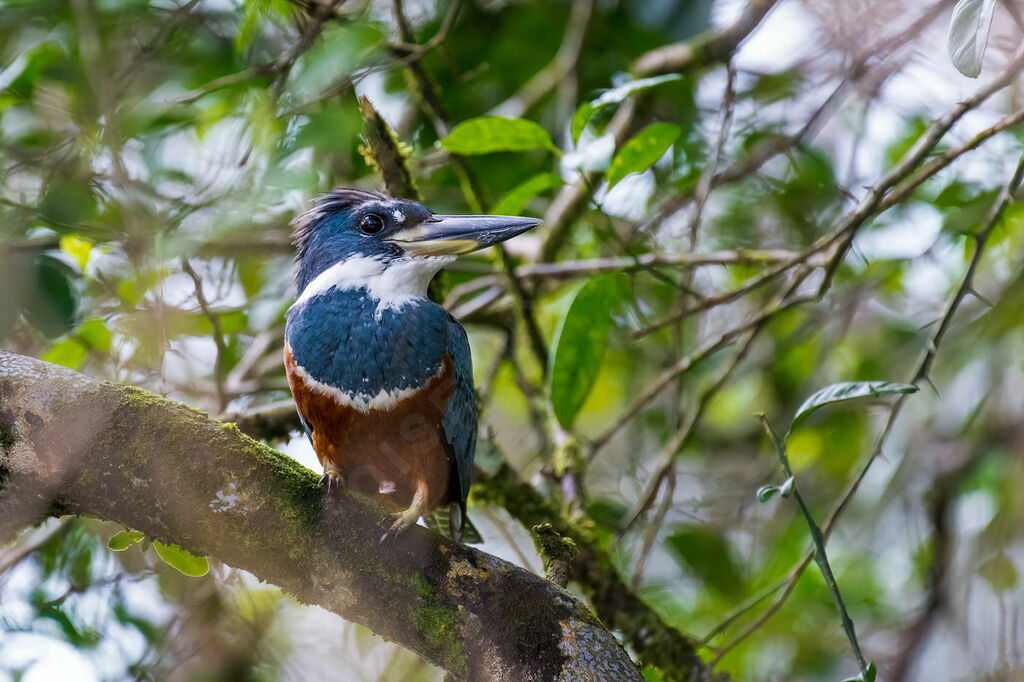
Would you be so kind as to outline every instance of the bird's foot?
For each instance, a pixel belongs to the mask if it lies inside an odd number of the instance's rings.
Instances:
[[[416,485],[416,491],[410,505],[407,509],[391,516],[394,520],[388,531],[381,536],[379,543],[392,540],[413,526],[428,510],[427,506],[428,494],[426,480],[420,479]]]
[[[335,489],[343,485],[344,481],[340,471],[336,469],[331,468],[325,470],[319,482],[322,485],[326,483],[327,495],[330,496]]]
[[[410,528],[416,524],[420,517],[419,509],[411,508],[401,512],[391,515],[394,520],[388,531],[383,534],[378,542],[381,544],[393,540]]]

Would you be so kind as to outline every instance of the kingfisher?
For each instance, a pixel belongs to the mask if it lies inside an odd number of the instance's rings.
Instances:
[[[392,539],[424,517],[428,525],[457,540],[481,541],[466,514],[478,419],[469,342],[465,329],[446,309],[427,298],[427,286],[434,275],[457,256],[501,242],[541,224],[534,218],[485,215],[436,215],[420,202],[354,189],[339,189],[322,195],[292,222],[297,261],[296,286],[299,297],[286,313],[284,360],[289,383],[303,427],[323,468],[328,493],[338,484],[378,500],[393,513],[393,523],[380,540]]]

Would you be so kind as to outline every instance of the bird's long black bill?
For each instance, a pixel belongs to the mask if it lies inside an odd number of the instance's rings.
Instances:
[[[407,254],[428,256],[458,255],[484,248],[509,239],[539,225],[542,220],[525,217],[482,215],[436,215],[418,225],[400,230],[389,237],[388,241],[399,243]]]

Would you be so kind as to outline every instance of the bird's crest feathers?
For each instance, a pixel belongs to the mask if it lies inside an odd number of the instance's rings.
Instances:
[[[298,215],[290,222],[293,227],[292,240],[296,250],[296,258],[300,263],[305,253],[309,238],[319,221],[323,218],[342,211],[349,210],[364,203],[390,201],[390,197],[380,192],[375,192],[346,188],[341,188],[321,194],[313,199],[311,207]]]

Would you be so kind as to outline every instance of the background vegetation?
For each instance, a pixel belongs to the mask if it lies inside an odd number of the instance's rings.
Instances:
[[[862,648],[883,679],[1014,679],[1021,675],[1022,449],[1024,445],[1024,210],[1013,202],[1021,174],[1021,13],[1015,1],[959,3],[968,20],[995,16],[979,81],[956,72],[946,51],[953,2],[829,1],[393,0],[0,0],[0,338],[5,348],[115,381],[136,384],[231,419],[313,467],[316,461],[292,427],[281,354],[284,311],[293,299],[288,221],[318,192],[338,186],[384,186],[361,137],[374,107],[393,130],[417,191],[436,212],[493,212],[545,216],[539,232],[452,266],[436,288],[470,331],[483,415],[474,515],[491,551],[540,572],[528,530],[543,499],[554,523],[584,550],[569,579],[637,654],[635,594],[663,629],[691,637],[709,668],[742,679],[835,679],[860,672],[831,592],[814,563],[806,510],[827,536],[830,563]],[[140,544],[114,554],[105,545],[122,527],[66,517],[29,532],[0,552],[0,679],[440,679],[442,673],[402,650],[215,561],[205,578],[185,578]],[[758,412],[782,435],[807,397],[836,382],[915,383],[853,391],[873,394],[821,408],[789,433],[787,474]],[[511,471],[532,484],[525,498],[497,485]],[[648,680],[680,677],[639,652]]]

